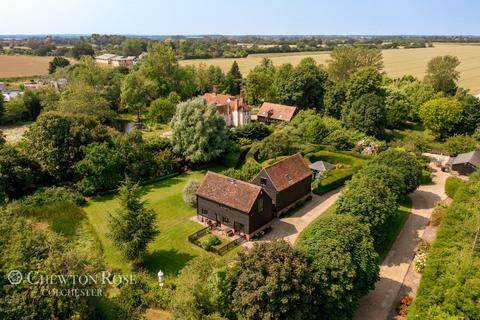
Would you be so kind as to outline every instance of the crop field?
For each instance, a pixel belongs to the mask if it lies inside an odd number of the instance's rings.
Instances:
[[[44,75],[48,74],[48,66],[53,57],[26,56],[22,56],[0,55],[0,78],[21,77],[40,75]]]
[[[444,55],[455,55],[460,59],[461,63],[458,69],[461,73],[460,86],[471,90],[472,95],[480,93],[480,45],[468,44],[459,44],[435,43],[433,48],[405,49],[395,49],[383,50],[384,63],[387,74],[392,77],[400,77],[406,74],[411,74],[419,78],[423,78],[428,61],[435,56]],[[289,63],[296,64],[302,59],[306,57],[313,57],[318,63],[325,64],[330,58],[329,52],[307,52],[303,53],[253,54],[245,58],[229,59],[210,59],[186,60],[179,62],[183,65],[197,64],[201,63],[218,65],[227,72],[234,60],[237,61],[241,71],[244,76],[253,68],[260,63],[261,59],[265,57],[269,58],[277,65],[284,63]]]

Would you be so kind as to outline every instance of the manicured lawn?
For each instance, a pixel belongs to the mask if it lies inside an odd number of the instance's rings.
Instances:
[[[230,259],[241,249],[236,248],[223,257],[219,257],[193,245],[186,239],[189,235],[201,229],[201,225],[190,220],[195,214],[195,209],[187,206],[182,199],[182,190],[189,179],[202,179],[206,171],[195,171],[186,173],[142,187],[147,206],[156,210],[157,214],[157,223],[160,233],[150,245],[143,265],[154,277],[160,269],[168,276],[174,276],[192,259],[200,255],[208,255],[215,259]],[[126,262],[107,235],[108,231],[108,214],[114,212],[120,205],[113,194],[91,200],[85,208],[88,218],[98,236],[103,248],[107,266],[111,268],[117,268],[123,271],[131,271],[131,265]]]

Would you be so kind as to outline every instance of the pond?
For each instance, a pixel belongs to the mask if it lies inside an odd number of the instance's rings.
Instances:
[[[133,131],[133,130],[145,128],[144,127],[143,123],[127,120],[116,120],[118,121],[114,122],[111,126],[115,128],[118,131],[124,133],[128,133]]]

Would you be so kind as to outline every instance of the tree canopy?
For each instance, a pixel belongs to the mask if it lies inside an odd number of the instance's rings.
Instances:
[[[238,253],[238,266],[239,272],[235,289],[233,293],[232,309],[246,319],[301,319],[308,318],[311,308],[312,295],[314,288],[311,277],[307,257],[301,252],[293,248],[285,242],[277,241],[278,242],[256,244],[250,251]]]
[[[331,78],[336,81],[347,81],[350,77],[352,75],[360,69],[364,67],[373,67],[378,70],[383,69],[383,59],[381,50],[347,46],[337,46],[331,53],[331,59],[328,63],[328,72]]]
[[[456,56],[446,55],[436,57],[430,60],[427,66],[426,74],[425,78],[425,82],[429,84],[438,92],[442,92],[447,95],[454,95],[456,91],[457,87],[456,82],[459,79],[460,75],[459,71],[455,69],[461,64],[459,60]]]
[[[178,104],[171,122],[172,130],[172,142],[173,150],[185,157],[185,159],[193,163],[206,162],[218,157],[225,151],[227,144],[227,139],[224,119],[219,115],[215,106],[207,103],[201,98],[197,98]]]
[[[463,113],[462,105],[457,101],[451,98],[439,98],[437,99],[432,99],[421,106],[419,112],[419,116],[425,127],[438,137],[445,137],[449,135],[457,124],[459,124],[462,119],[462,111]]]
[[[351,318],[359,303],[360,298],[371,290],[378,279],[379,267],[377,262],[378,256],[375,251],[370,233],[369,227],[360,222],[360,218],[349,215],[338,215],[334,214],[314,221],[301,235],[297,243],[298,248],[306,253],[311,258],[311,272],[315,286],[313,297],[315,306],[314,313],[324,315],[329,319],[344,319]]]

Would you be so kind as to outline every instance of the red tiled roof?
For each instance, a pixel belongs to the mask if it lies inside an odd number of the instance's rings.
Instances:
[[[270,110],[272,113],[270,117],[271,119],[290,122],[293,117],[295,113],[296,109],[296,107],[289,106],[285,105],[277,104],[266,102],[264,102],[261,107],[257,115],[257,116],[268,117],[268,114]]]
[[[208,171],[202,183],[196,193],[199,196],[241,211],[246,213],[250,212],[258,196],[263,189],[259,186]]]
[[[274,186],[277,191],[281,191],[295,184],[312,175],[310,168],[306,165],[303,158],[299,152],[287,158],[281,160],[271,165],[264,168],[264,169],[270,178]]]
[[[228,106],[230,109],[230,111],[236,110],[240,110],[249,111],[250,109],[248,105],[247,105],[237,97],[233,96],[220,94],[210,93],[205,93],[203,96],[204,100],[208,102],[216,105],[219,112],[222,113],[227,113]]]

